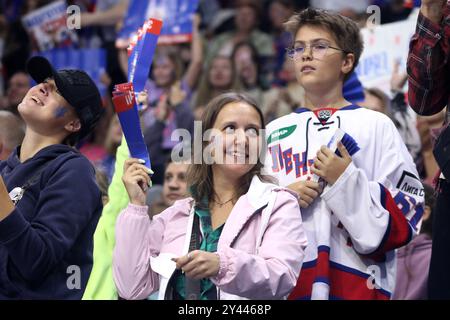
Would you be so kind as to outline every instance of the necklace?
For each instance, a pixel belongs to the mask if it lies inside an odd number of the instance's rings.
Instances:
[[[218,207],[221,207],[225,205],[227,203],[231,201],[236,197],[234,196],[228,200],[224,202],[220,202],[216,200],[214,200],[212,201],[220,206]]]

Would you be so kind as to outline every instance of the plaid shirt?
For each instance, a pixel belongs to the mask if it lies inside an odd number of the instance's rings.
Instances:
[[[450,3],[448,3],[444,9],[442,21],[440,25],[432,22],[420,13],[418,19],[416,31],[411,41],[407,65],[409,88],[409,103],[414,110],[419,114],[424,115],[431,115],[437,113],[450,103],[450,63],[448,59],[450,58]],[[446,123],[450,121],[450,108],[447,108]]]

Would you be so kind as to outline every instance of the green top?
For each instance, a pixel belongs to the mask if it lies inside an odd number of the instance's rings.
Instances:
[[[128,194],[122,181],[124,161],[129,158],[129,152],[126,141],[122,137],[122,143],[118,148],[116,154],[115,172],[108,190],[109,201],[104,207],[94,235],[93,262],[92,270],[83,296],[83,300],[116,300],[118,296],[113,277],[112,270],[112,260],[113,250],[115,243],[115,225],[117,217],[122,210],[127,207],[129,200]]]
[[[199,250],[210,252],[216,252],[218,243],[224,224],[214,230],[212,228],[210,213],[208,209],[205,210],[197,208],[195,210],[195,214],[199,217],[200,227],[202,231],[203,238],[202,238]],[[217,295],[215,286],[209,278],[201,279],[200,284],[200,300],[211,300],[216,299]],[[174,295],[183,300],[185,299],[185,274],[180,272],[175,274],[174,285]]]

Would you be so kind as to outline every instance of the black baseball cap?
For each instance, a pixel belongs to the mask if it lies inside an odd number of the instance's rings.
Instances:
[[[30,75],[37,83],[41,83],[48,78],[53,78],[55,82],[57,89],[70,105],[74,107],[81,123],[81,128],[78,134],[78,140],[80,140],[92,131],[104,111],[100,94],[96,85],[85,71],[73,69],[63,69],[56,71],[47,59],[41,56],[34,56],[27,61],[27,70]]]

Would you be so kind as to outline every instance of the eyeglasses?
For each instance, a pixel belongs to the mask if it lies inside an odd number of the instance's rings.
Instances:
[[[290,48],[286,48],[287,54],[290,58],[295,60],[302,56],[307,48],[311,48],[312,50],[312,56],[317,59],[319,59],[323,58],[329,48],[336,50],[341,51],[345,53],[349,53],[349,52],[339,48],[328,45],[330,44],[320,42],[319,43],[315,43],[307,45],[300,45],[300,44]]]

